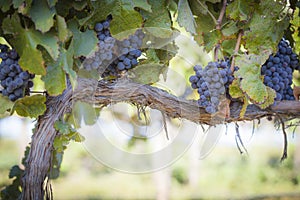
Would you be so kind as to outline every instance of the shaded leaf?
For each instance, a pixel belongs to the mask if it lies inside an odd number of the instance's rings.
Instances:
[[[189,4],[187,0],[179,0],[178,5],[178,15],[177,20],[179,25],[183,27],[189,32],[193,34],[196,34],[196,24],[193,15],[189,6]]]
[[[265,109],[271,105],[273,105],[275,97],[276,97],[276,92],[272,89],[270,87],[266,87],[268,95],[266,101],[262,104],[258,105],[261,109]]]
[[[9,100],[7,96],[2,96],[4,95],[0,94],[0,106],[1,104],[0,109],[0,115],[5,114],[5,112],[10,110],[13,106],[14,104],[13,102]]]
[[[230,84],[229,89],[229,93],[231,97],[236,99],[241,98],[245,97],[244,96],[243,92],[240,88],[240,81],[238,79],[234,79],[234,81]]]
[[[9,178],[20,177],[22,175],[23,171],[18,165],[14,165],[10,170],[9,174]]]
[[[163,5],[162,7],[162,2],[154,0],[148,0],[149,3],[152,7],[152,13],[144,11],[141,12],[146,21],[145,20],[144,26],[145,30],[151,34],[162,38],[170,37],[172,34],[172,28],[171,30],[172,23],[169,12]],[[157,29],[151,29],[151,27],[155,27],[160,29],[159,30],[158,32]]]
[[[4,34],[12,34],[14,37],[10,39],[10,42],[17,51],[19,53],[20,57],[19,63],[23,70],[27,70],[32,73],[40,75],[45,75],[46,71],[44,67],[44,61],[41,52],[37,48],[38,44],[44,47],[54,60],[56,60],[59,54],[59,48],[57,42],[57,40],[52,33],[43,34],[38,31],[31,29],[23,29],[21,25],[20,20],[17,14],[15,14],[9,18],[4,19],[3,24]]]
[[[55,14],[55,8],[53,7],[49,8],[49,6],[47,2],[47,0],[40,0],[36,1],[33,1],[33,5],[32,3],[29,13],[29,14],[31,18],[35,24],[36,29],[37,29],[44,33],[45,32],[49,31],[52,26],[53,26],[54,22],[53,18]]]
[[[64,18],[58,15],[56,15],[57,26],[58,36],[59,40],[62,42],[66,41],[69,35],[70,34],[68,29],[67,26],[67,25]]]
[[[226,7],[226,9],[227,17],[232,19],[234,20],[243,21],[247,20],[250,16],[248,16],[251,12],[253,4],[253,0],[236,0],[232,2]]]
[[[164,74],[167,69],[169,69],[165,65],[157,63],[151,63],[147,64],[141,64],[134,68],[129,71],[134,75],[132,79],[136,82],[143,84],[151,84],[159,81],[159,78],[160,74]]]
[[[71,45],[73,45],[74,55],[75,57],[86,56],[87,56],[93,53],[97,48],[97,46],[98,40],[94,31],[92,30],[87,30],[83,32],[82,32],[78,29],[78,25],[76,21],[73,20],[69,22],[68,25],[73,34],[73,37]]]
[[[46,97],[42,95],[36,95],[32,96],[26,96],[23,98],[17,100],[14,105],[13,110],[14,111],[16,111],[18,115],[25,117],[36,118],[41,115],[46,111],[46,107],[45,103],[46,101]]]
[[[47,66],[47,71],[46,75],[42,77],[42,79],[45,83],[45,87],[50,96],[56,96],[62,93],[66,87],[66,76],[62,68],[63,66],[61,65],[63,64],[58,61]]]
[[[76,125],[76,126],[81,125],[82,121],[87,125],[92,125],[96,123],[98,116],[97,112],[96,111],[93,107],[93,106],[87,103],[79,101],[76,101],[74,105],[72,110],[72,114],[74,118]]]

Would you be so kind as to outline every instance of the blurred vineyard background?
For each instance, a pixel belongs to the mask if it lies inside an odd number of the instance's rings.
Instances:
[[[283,136],[281,131],[275,128],[273,122],[265,119],[260,121],[255,120],[254,127],[252,122],[239,122],[241,136],[248,153],[240,154],[236,144],[235,135],[236,137],[235,124],[229,124],[227,128],[223,125],[222,132],[218,133],[221,137],[216,142],[216,146],[206,149],[208,155],[200,157],[205,134],[200,126],[195,131],[197,136],[194,140],[193,144],[174,164],[154,173],[142,174],[137,175],[119,172],[103,165],[92,156],[86,149],[83,144],[71,143],[65,153],[59,178],[51,181],[54,193],[54,199],[161,199],[300,199],[300,141],[299,128],[287,130],[288,134],[288,159],[280,164],[280,159],[283,148]],[[0,120],[0,189],[12,181],[8,178],[9,170],[12,166],[21,162],[25,148],[30,141],[31,131],[34,126],[35,121],[14,116]],[[176,40],[180,47],[178,54],[172,61],[166,80],[162,79],[155,85],[177,95],[190,99],[198,99],[197,94],[189,88],[188,78],[192,72],[192,66],[197,63],[206,64],[211,59],[211,55],[206,54],[188,38],[184,38]],[[131,126],[132,135],[141,134],[134,128],[138,123],[132,124],[137,118],[136,107],[130,106],[113,110],[105,109],[98,120],[105,120],[106,125],[103,129],[106,135],[111,135],[116,143],[121,142],[126,150],[134,152],[136,147],[148,149],[160,147],[158,143],[149,147],[149,142],[146,138],[140,139],[119,137],[121,133],[114,133],[116,127],[112,121],[116,120],[126,126]],[[167,120],[169,132],[172,140],[178,133],[172,133],[180,124],[189,123],[179,120]],[[154,137],[159,137],[163,145],[168,142],[163,129]],[[35,90],[42,90],[43,86],[38,76],[35,80]],[[105,151],[100,144],[98,150]],[[113,111],[113,117],[107,115]],[[147,126],[141,122],[139,126]],[[156,119],[150,119],[154,123]],[[162,120],[158,118],[160,124]]]

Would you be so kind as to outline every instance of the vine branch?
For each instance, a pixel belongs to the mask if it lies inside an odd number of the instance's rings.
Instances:
[[[227,0],[223,0],[223,5],[221,9],[220,14],[217,21],[216,22],[216,30],[219,31],[220,31],[221,27],[221,26],[223,19],[226,9],[227,4]],[[218,54],[221,44],[221,43],[219,40],[218,42],[214,49],[214,61],[217,61],[218,59]]]
[[[236,44],[234,51],[233,58],[232,56],[231,68],[230,68],[232,72],[234,71],[235,61],[235,57],[238,53],[239,49],[240,49],[241,39],[243,35],[243,30],[240,30],[238,36]]]

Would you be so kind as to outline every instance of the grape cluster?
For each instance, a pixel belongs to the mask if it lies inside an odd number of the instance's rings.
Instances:
[[[209,62],[208,64],[204,69],[199,65],[194,66],[195,75],[192,75],[189,80],[193,89],[197,89],[200,97],[198,101],[198,105],[205,108],[206,112],[211,114],[216,112],[221,99],[228,95],[228,89],[234,78],[232,72],[230,68],[230,63],[228,59],[227,61]],[[234,69],[237,70],[237,68]]]
[[[293,71],[295,70],[299,70],[300,66],[299,65],[299,61],[297,56],[292,50],[290,46],[288,40],[282,39],[278,45],[278,50],[275,55],[270,55],[268,59],[262,67],[261,70],[261,74],[264,75],[264,84],[269,87],[276,91],[276,95],[275,99],[276,101],[287,100],[295,100],[293,94],[293,90],[291,86],[292,85]]]
[[[14,50],[10,50],[8,46],[1,44],[0,45],[0,51],[1,49],[0,56],[1,60],[0,69],[0,79],[2,88],[1,92],[3,96],[8,96],[8,98],[12,101],[14,101],[18,99],[23,97],[25,95],[29,95],[29,88],[33,87],[33,82],[30,80],[34,78],[34,74],[31,74],[26,71],[23,71],[18,63],[19,57],[16,51]]]
[[[97,23],[94,28],[97,34],[98,42],[98,49],[93,56],[93,57],[85,59],[83,65],[86,70],[99,69],[100,66],[108,66],[111,62],[113,59],[114,54],[113,54],[115,43],[116,40],[112,37],[111,36],[109,29],[110,21],[112,19],[108,19],[101,23]]]
[[[121,40],[121,41],[117,40],[116,43],[116,52],[117,52],[116,56],[117,58],[107,67],[105,71],[102,75],[102,77],[111,76],[117,76],[119,75],[121,71],[128,70],[134,67],[138,64],[138,57],[140,57],[142,53],[140,49],[142,45],[144,36],[145,36],[142,30],[138,29],[134,34],[129,36],[128,39]]]
[[[98,41],[98,49],[92,57],[84,59],[83,66],[87,70],[97,69],[103,78],[109,76],[118,77],[121,72],[125,70],[128,70],[134,67],[138,64],[138,57],[140,57],[142,53],[140,49],[143,43],[143,39],[145,36],[142,30],[138,29],[134,34],[123,40],[117,40],[111,36],[110,29],[110,22],[113,17],[109,16],[105,21],[97,23],[94,28],[97,34]]]

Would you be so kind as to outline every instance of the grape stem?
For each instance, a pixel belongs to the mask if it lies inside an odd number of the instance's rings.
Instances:
[[[231,66],[231,68],[230,68],[232,72],[234,71],[235,61],[235,57],[238,53],[239,49],[240,49],[241,39],[243,35],[243,30],[240,30],[238,36],[234,52],[232,59]]]
[[[223,5],[221,10],[220,13],[219,17],[217,21],[216,28],[218,30],[222,29],[221,28],[222,21],[225,13],[227,4],[227,0],[223,0]]]
[[[226,9],[227,4],[227,0],[223,0],[223,5],[219,16],[217,21],[216,19],[216,30],[219,31],[220,31],[222,22]],[[217,42],[219,43],[215,46],[214,51],[214,61],[217,61],[218,60],[218,56],[219,50],[221,46],[220,41]]]
[[[281,123],[283,136],[284,138],[284,146],[282,156],[280,161],[282,162],[286,159],[288,154],[287,153],[288,142],[287,141],[287,134],[285,129],[285,125],[283,119],[279,116],[278,116]]]
[[[44,91],[30,91],[30,93],[37,94],[46,94],[48,92]]]

